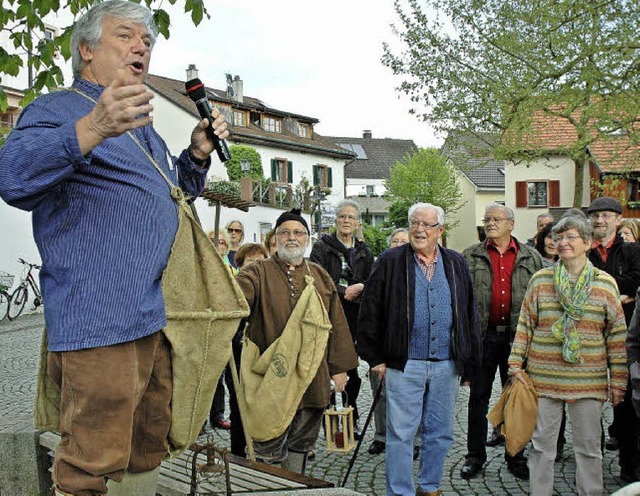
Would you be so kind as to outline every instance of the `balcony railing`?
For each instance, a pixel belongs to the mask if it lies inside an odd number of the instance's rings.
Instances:
[[[306,193],[302,199],[297,198],[293,188],[291,184],[274,182],[267,180],[257,180],[249,178],[241,178],[241,181],[211,181],[209,184],[209,190],[214,192],[237,196],[244,201],[286,209],[302,206],[302,210],[309,211],[309,195]]]

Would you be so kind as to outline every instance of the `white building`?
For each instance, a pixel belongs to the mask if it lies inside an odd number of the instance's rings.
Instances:
[[[353,159],[354,153],[346,150],[314,132],[313,128],[318,119],[271,108],[259,99],[243,96],[243,82],[237,77],[228,79],[229,84],[226,90],[207,88],[207,95],[212,106],[219,108],[225,115],[231,134],[228,143],[250,146],[255,149],[261,158],[264,176],[280,187],[296,187],[304,177],[313,185],[329,190],[325,203],[334,206],[345,197],[345,164]],[[188,143],[190,133],[199,118],[195,105],[186,94],[184,81],[149,74],[146,82],[156,96],[153,101],[154,109],[154,125],[173,153],[178,154]],[[274,226],[276,220],[282,212],[291,208],[289,203],[278,207],[257,202],[248,212],[226,208],[221,209],[221,228],[232,220],[240,220],[245,228],[245,242],[261,242],[264,234]],[[195,202],[204,230],[214,228],[215,210],[205,199],[199,199]],[[209,176],[213,179],[228,180],[227,171],[214,152]]]

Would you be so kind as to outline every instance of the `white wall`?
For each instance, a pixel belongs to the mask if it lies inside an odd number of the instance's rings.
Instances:
[[[381,196],[387,192],[386,188],[384,185],[384,180],[380,179],[369,179],[347,178],[347,183],[345,196],[356,196],[366,194],[366,186],[374,186],[374,193],[379,196]]]
[[[0,243],[0,270],[15,275],[14,288],[19,282],[20,276],[24,267],[18,262],[18,258],[22,258],[28,262],[40,264],[40,257],[33,239],[31,217],[30,213],[19,210],[8,205],[0,200],[0,231],[2,235]],[[27,305],[26,310],[31,309]]]
[[[479,190],[464,174],[458,173],[457,178],[463,195],[463,199],[467,202],[458,212],[450,217],[447,222],[459,221],[458,225],[448,233],[447,242],[447,247],[455,250],[461,252],[468,247],[478,242],[477,226],[481,226],[485,207],[488,203],[504,201],[505,196],[503,191],[495,190]]]
[[[541,159],[529,166],[507,162],[505,169],[505,197],[506,205],[513,209],[515,213],[515,228],[512,234],[523,242],[535,234],[536,230],[536,219],[539,214],[550,212],[548,207],[539,207],[515,208],[515,187],[516,181],[535,181],[560,180],[560,207],[569,208],[573,205],[575,178],[575,169],[573,161],[565,157],[555,156],[547,159]],[[587,164],[585,168],[585,175],[583,179],[583,195],[582,206],[587,206],[589,202],[589,169]]]

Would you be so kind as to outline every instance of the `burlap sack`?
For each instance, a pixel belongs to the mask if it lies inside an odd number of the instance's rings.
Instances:
[[[258,441],[266,441],[282,435],[290,424],[306,390],[314,378],[324,357],[330,330],[332,326],[323,303],[313,284],[313,277],[306,275],[305,280],[307,285],[300,297],[280,337],[269,346],[261,356],[256,345],[246,337],[244,338],[240,374],[240,393],[244,398],[247,409],[247,424],[252,439]]]
[[[194,218],[186,204],[180,202],[179,213],[179,226],[167,266],[163,274],[162,285],[168,323],[164,331],[172,347],[173,387],[172,410],[172,421],[169,437],[172,453],[176,455],[183,451],[195,440],[208,415],[218,380],[231,355],[231,341],[236,332],[241,319],[249,315],[249,307],[240,288],[206,234]]]

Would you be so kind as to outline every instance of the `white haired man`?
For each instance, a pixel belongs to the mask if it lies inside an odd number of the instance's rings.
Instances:
[[[387,405],[386,442],[386,472],[387,496],[439,496],[445,458],[453,441],[455,405],[459,382],[469,384],[474,376],[480,351],[480,327],[471,280],[465,259],[461,255],[437,244],[444,231],[444,212],[442,208],[426,203],[418,203],[409,209],[409,243],[386,251],[376,261],[364,291],[358,323],[358,351],[385,385]],[[419,426],[422,433],[417,491],[413,479],[413,441]]]
[[[98,3],[77,22],[71,40],[74,81],[70,90],[43,95],[25,108],[0,153],[0,195],[10,205],[33,212],[34,237],[42,257],[41,288],[46,301],[45,318],[48,334],[47,374],[61,388],[60,417],[61,442],[57,448],[53,469],[54,494],[90,495],[107,493],[107,480],[121,481],[126,474],[133,474],[154,495],[157,467],[168,454],[168,434],[171,422],[172,362],[169,343],[162,330],[167,324],[161,280],[178,227],[178,212],[166,180],[156,169],[195,198],[203,189],[214,145],[205,132],[208,122],[203,119],[191,132],[189,145],[178,158],[172,157],[164,141],[152,128],[152,93],[144,86],[156,33],[151,11],[142,5],[119,0]],[[222,139],[228,135],[223,117],[214,109],[214,132]]]

